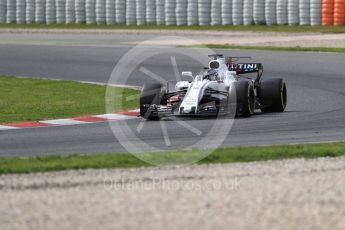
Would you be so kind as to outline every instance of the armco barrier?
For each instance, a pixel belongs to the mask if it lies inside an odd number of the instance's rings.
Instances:
[[[8,23],[29,24],[33,23],[58,24],[86,23],[87,24],[116,24],[139,25],[147,24],[189,26],[199,25],[203,26],[210,25],[249,25],[253,24],[280,25],[345,25],[345,0],[0,0],[0,23]]]

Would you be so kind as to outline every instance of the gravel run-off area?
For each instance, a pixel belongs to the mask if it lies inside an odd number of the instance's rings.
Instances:
[[[31,43],[45,44],[44,39],[54,40],[74,38],[79,41],[84,39],[84,35],[94,35],[93,40],[103,39],[106,44],[108,42],[104,40],[111,40],[117,44],[128,44],[133,45],[150,38],[164,36],[172,36],[185,37],[191,39],[185,41],[177,40],[172,38],[156,41],[151,45],[193,45],[208,44],[248,46],[265,46],[288,47],[318,47],[341,48],[345,47],[345,33],[321,33],[301,32],[297,33],[289,32],[261,32],[239,31],[198,31],[176,30],[111,30],[101,29],[97,30],[91,29],[85,30],[75,29],[71,30],[57,29],[0,29],[0,44],[17,44],[22,42]],[[39,41],[33,39],[36,35]],[[121,41],[117,40],[122,37]]]
[[[17,175],[0,176],[0,221],[2,230],[11,229],[131,229],[325,229],[345,229],[345,158],[324,158],[313,160],[291,160],[253,163],[152,168],[73,171],[39,174]]]

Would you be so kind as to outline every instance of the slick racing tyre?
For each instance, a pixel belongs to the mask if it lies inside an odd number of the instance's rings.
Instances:
[[[287,102],[287,91],[285,82],[281,79],[269,79],[267,80],[263,80],[260,85],[258,89],[259,101],[261,105],[261,111],[264,112],[284,112]]]
[[[248,81],[239,81],[235,83],[236,93],[237,102],[236,111],[236,115],[242,117],[249,117],[254,114],[255,106],[255,99],[254,88],[252,83]]]
[[[154,83],[150,84],[145,84],[141,92],[140,101],[140,116],[148,120],[158,120],[159,118],[157,112],[153,107],[152,109],[152,105],[160,105],[162,97],[163,97],[164,91],[163,85],[159,83]]]

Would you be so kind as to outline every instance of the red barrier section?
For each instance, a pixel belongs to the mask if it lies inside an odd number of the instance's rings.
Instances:
[[[333,25],[334,21],[334,0],[323,0],[322,3],[322,25]]]
[[[345,0],[335,0],[334,5],[334,25],[344,25],[345,23]]]

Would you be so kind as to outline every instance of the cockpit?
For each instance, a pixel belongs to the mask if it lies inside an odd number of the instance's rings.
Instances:
[[[217,70],[213,69],[204,69],[206,70],[202,70],[197,76],[197,80],[200,81],[206,80],[213,81],[218,81],[220,78]]]

